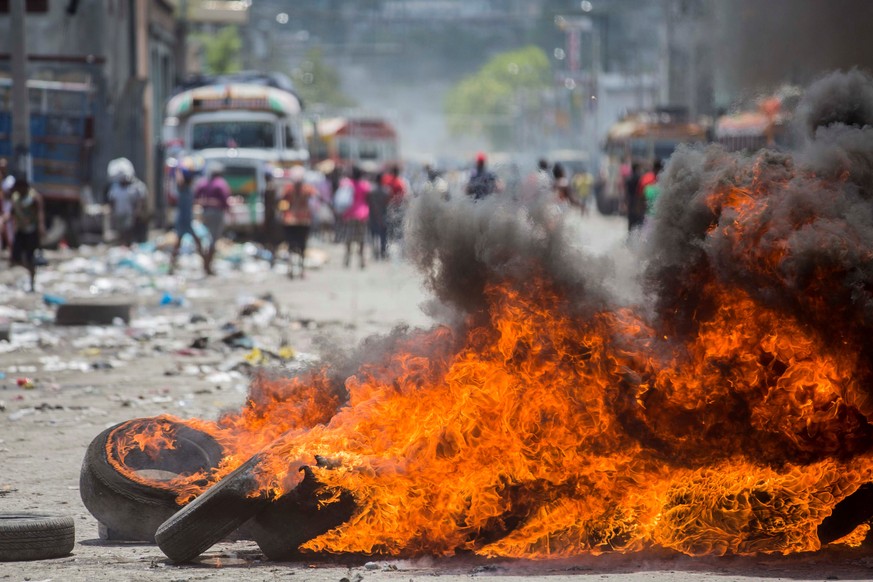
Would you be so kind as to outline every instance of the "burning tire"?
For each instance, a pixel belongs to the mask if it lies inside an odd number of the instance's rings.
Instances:
[[[822,545],[826,545],[847,535],[863,523],[873,519],[873,483],[864,483],[856,491],[838,503],[834,508],[830,516],[824,519],[817,529],[817,534]]]
[[[181,508],[176,499],[178,493],[171,488],[138,482],[120,473],[110,461],[110,454],[116,455],[115,449],[111,447],[110,438],[127,430],[134,430],[138,423],[155,421],[151,419],[139,419],[118,424],[100,433],[88,446],[80,475],[80,495],[85,506],[101,524],[101,531],[107,539],[154,542],[157,527]],[[130,451],[124,459],[124,465],[149,481],[160,484],[180,475],[191,475],[200,471],[208,471],[216,467],[222,459],[223,449],[211,436],[182,424],[162,419],[173,430],[175,437],[175,448],[164,451],[154,458],[137,450]]]
[[[46,559],[62,557],[71,553],[75,543],[74,520],[70,517],[64,517],[41,514],[25,513],[0,513],[0,561],[21,561]]]
[[[168,558],[175,562],[187,562],[192,560],[235,530],[266,507],[271,502],[265,496],[249,497],[249,493],[255,489],[254,477],[251,470],[259,464],[261,456],[255,455],[190,503],[167,519],[155,532],[155,541]]]
[[[267,558],[276,561],[286,561],[300,558],[299,545],[316,537],[348,521],[356,509],[354,498],[346,491],[341,492],[338,501],[322,506],[319,497],[321,486],[309,467],[302,467],[305,474],[304,480],[293,490],[273,503],[254,518],[250,524],[251,535]]]

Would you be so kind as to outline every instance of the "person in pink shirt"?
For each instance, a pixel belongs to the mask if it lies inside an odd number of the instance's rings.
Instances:
[[[212,162],[208,168],[208,178],[199,182],[195,187],[195,201],[202,207],[202,222],[210,234],[210,241],[204,257],[204,265],[207,275],[213,275],[212,264],[218,239],[223,236],[225,221],[225,213],[229,210],[231,193],[230,186],[224,178],[224,165],[218,162]]]
[[[358,245],[361,269],[365,269],[365,240],[369,217],[369,208],[368,199],[371,189],[371,185],[364,177],[363,173],[359,167],[355,166],[352,170],[353,202],[343,215],[346,226],[346,250],[344,262],[345,267],[350,267],[353,242]]]

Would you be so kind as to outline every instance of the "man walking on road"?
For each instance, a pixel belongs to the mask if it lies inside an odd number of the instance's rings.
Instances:
[[[476,157],[476,165],[470,177],[466,187],[466,193],[476,200],[482,199],[500,190],[497,176],[486,167],[487,158],[485,154],[480,152]]]
[[[298,263],[300,278],[305,278],[305,255],[312,222],[311,201],[317,194],[315,188],[305,182],[306,172],[302,166],[295,166],[290,172],[291,183],[284,190],[282,199],[279,203],[284,229],[284,237],[287,244],[289,256],[288,277],[294,278],[295,261]]]
[[[11,199],[11,218],[13,222],[15,231],[12,251],[12,264],[23,266],[28,270],[30,278],[30,292],[35,292],[35,283],[36,265],[35,254],[41,243],[44,233],[44,214],[43,201],[41,195],[31,188],[27,176],[21,175],[16,177]]]
[[[114,180],[108,190],[108,201],[111,207],[114,228],[122,245],[128,246],[135,242],[137,222],[145,213],[147,195],[144,184],[136,178],[133,164],[125,158],[120,158],[110,162],[109,169],[110,179]]]
[[[191,236],[199,254],[206,261],[204,248],[193,227],[193,210],[194,202],[193,185],[202,163],[190,156],[186,156],[181,162],[179,170],[176,176],[178,198],[177,203],[177,212],[175,226],[175,230],[177,238],[172,252],[170,266],[170,274],[174,272],[180,250],[185,236]]]

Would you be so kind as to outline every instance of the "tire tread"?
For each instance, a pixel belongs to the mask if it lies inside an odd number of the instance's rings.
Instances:
[[[75,544],[75,531],[74,522],[71,517],[62,517],[37,514],[0,514],[0,561],[22,561],[54,558],[66,556],[71,552]]]

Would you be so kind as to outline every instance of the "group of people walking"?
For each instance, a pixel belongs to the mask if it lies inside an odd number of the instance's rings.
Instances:
[[[386,260],[388,256],[388,245],[390,240],[399,237],[399,222],[403,204],[408,194],[408,186],[406,180],[400,176],[400,168],[395,165],[386,171],[367,174],[358,166],[352,166],[349,175],[341,178],[333,197],[333,206],[336,217],[337,231],[337,239],[345,244],[344,266],[350,268],[353,255],[357,254],[360,268],[366,268],[366,240],[370,239],[372,247],[372,255],[375,260]]]
[[[372,242],[372,255],[375,260],[388,259],[388,240],[398,232],[397,216],[409,189],[396,166],[385,172],[370,174],[355,166],[335,176],[336,186],[331,189],[329,179],[323,175],[322,185],[329,190],[325,195],[317,184],[311,183],[307,170],[301,166],[295,166],[286,172],[268,173],[265,177],[263,222],[255,236],[269,252],[272,266],[281,246],[286,245],[289,260],[288,277],[305,277],[306,251],[313,227],[318,222],[322,203],[329,207],[337,241],[345,244],[344,265],[350,268],[353,256],[357,256],[359,267],[366,268],[367,240]],[[203,259],[205,272],[212,275],[216,242],[224,232],[226,214],[230,207],[231,190],[223,175],[222,164],[212,163],[205,168],[205,176],[200,177],[202,162],[187,156],[180,163],[176,178],[177,208],[175,229],[177,238],[171,257],[171,273],[175,268],[184,237],[190,236]],[[204,243],[195,231],[193,223],[195,204],[203,209],[202,222],[209,235],[209,243]]]
[[[335,240],[345,246],[343,265],[349,269],[355,256],[360,269],[366,268],[368,253],[375,260],[387,260],[389,241],[399,239],[402,213],[410,189],[398,166],[394,165],[383,171],[367,173],[359,166],[335,170],[314,183],[305,167],[297,166],[286,172],[265,175],[263,224],[258,237],[270,253],[272,267],[280,245],[286,245],[289,258],[288,275],[305,277],[306,253],[313,226],[328,221],[333,225]],[[227,214],[232,204],[232,193],[220,162],[206,164],[199,157],[187,156],[182,158],[175,174],[176,197],[175,242],[171,252],[170,273],[175,271],[185,236],[192,239],[207,275],[213,275],[217,242],[224,234]],[[45,235],[44,203],[39,193],[31,187],[26,176],[9,173],[5,161],[0,158],[0,242],[9,254],[12,263],[27,268],[33,290],[39,250]],[[110,179],[106,195],[118,241],[127,246],[136,240],[147,206],[147,188],[136,176],[129,160],[121,158],[110,163]],[[588,195],[577,190],[578,176],[568,176],[562,164],[540,159],[536,168],[512,194],[526,204],[546,198],[564,208],[576,207],[585,215],[588,211]],[[646,172],[638,163],[630,164],[624,173],[628,226],[630,233],[642,226],[659,193],[658,176],[663,166],[659,159]],[[488,166],[488,157],[480,152],[463,187],[465,194],[475,201],[506,192],[506,185]],[[425,185],[449,198],[452,194],[440,172],[428,165]],[[194,207],[202,209],[200,230],[195,229]]]
[[[575,206],[583,214],[588,214],[589,196],[589,187],[580,188],[580,182],[576,176],[569,176],[567,171],[559,161],[552,164],[546,159],[540,158],[537,163],[537,168],[524,181],[517,190],[509,193],[523,204],[530,205],[546,199],[565,207]],[[474,167],[467,181],[465,189],[466,194],[475,200],[480,200],[496,193],[504,193],[507,189],[504,183],[487,165],[487,157],[483,152],[476,155]]]

